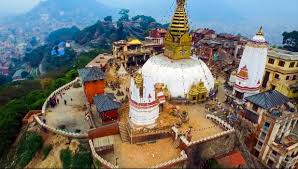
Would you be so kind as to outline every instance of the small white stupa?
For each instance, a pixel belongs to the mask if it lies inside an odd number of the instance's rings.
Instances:
[[[237,98],[242,99],[248,96],[259,93],[261,87],[263,76],[265,72],[266,62],[267,61],[268,45],[264,37],[263,28],[261,27],[257,34],[249,41],[245,47],[239,66],[236,76],[236,83],[234,84],[234,88],[233,93]]]

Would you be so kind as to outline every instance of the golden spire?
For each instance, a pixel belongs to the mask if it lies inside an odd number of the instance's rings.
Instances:
[[[264,33],[262,25],[256,35],[260,36],[264,36]]]
[[[189,29],[188,18],[185,9],[185,4],[186,0],[177,0],[177,6],[168,31],[165,38],[165,50],[164,55],[172,59],[186,59],[190,57],[191,55],[192,38],[190,34],[189,33],[190,27]]]

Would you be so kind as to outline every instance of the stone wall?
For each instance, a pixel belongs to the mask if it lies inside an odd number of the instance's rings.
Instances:
[[[157,165],[156,166],[148,167],[151,168],[169,168],[176,167],[180,164],[182,164],[187,160],[187,156],[185,152],[186,151],[181,151],[180,156],[178,158],[171,160],[168,161]]]
[[[42,120],[36,115],[34,115],[34,119],[40,127],[56,134],[58,134],[66,137],[73,138],[83,139],[88,138],[88,134],[86,133],[74,133],[62,130],[55,128],[52,127],[42,122]]]
[[[236,141],[235,133],[232,134],[224,135],[223,135],[207,141],[198,143],[199,144],[193,144],[186,149],[186,153],[188,157],[187,166],[188,167],[192,168],[196,168],[202,165],[206,160],[222,155],[226,154],[230,152],[235,149]]]
[[[235,149],[236,142],[235,129],[233,128],[228,124],[224,121],[217,117],[213,115],[207,115],[206,117],[214,122],[224,129],[224,131],[220,133],[207,137],[189,142],[185,137],[186,136],[181,136],[179,137],[180,141],[180,145],[179,146],[180,148],[185,150],[188,157],[187,163],[187,167],[196,168],[203,165],[204,164],[206,160],[225,154]],[[172,129],[174,138],[177,138],[178,134],[178,130],[174,127]]]
[[[89,143],[93,158],[96,160],[102,165],[101,168],[112,169],[119,168],[119,166],[116,166],[107,161],[98,155],[95,150],[92,140],[89,140]]]

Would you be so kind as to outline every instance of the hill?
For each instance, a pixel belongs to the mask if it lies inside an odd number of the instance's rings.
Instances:
[[[30,26],[34,27],[36,26],[40,27],[44,27],[44,29],[49,29],[49,31],[53,31],[50,28],[56,25],[59,27],[59,25],[74,25],[80,27],[84,27],[108,15],[111,15],[113,11],[112,9],[106,6],[95,0],[48,0],[44,1],[41,1],[38,5],[28,12],[23,15],[16,16],[11,18],[11,22],[15,23],[18,25]]]

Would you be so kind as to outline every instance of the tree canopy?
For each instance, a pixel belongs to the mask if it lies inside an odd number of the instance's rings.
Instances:
[[[291,32],[285,32],[281,35],[283,35],[283,45],[284,45],[283,47],[288,50],[295,52],[298,52],[298,31],[293,31]]]

